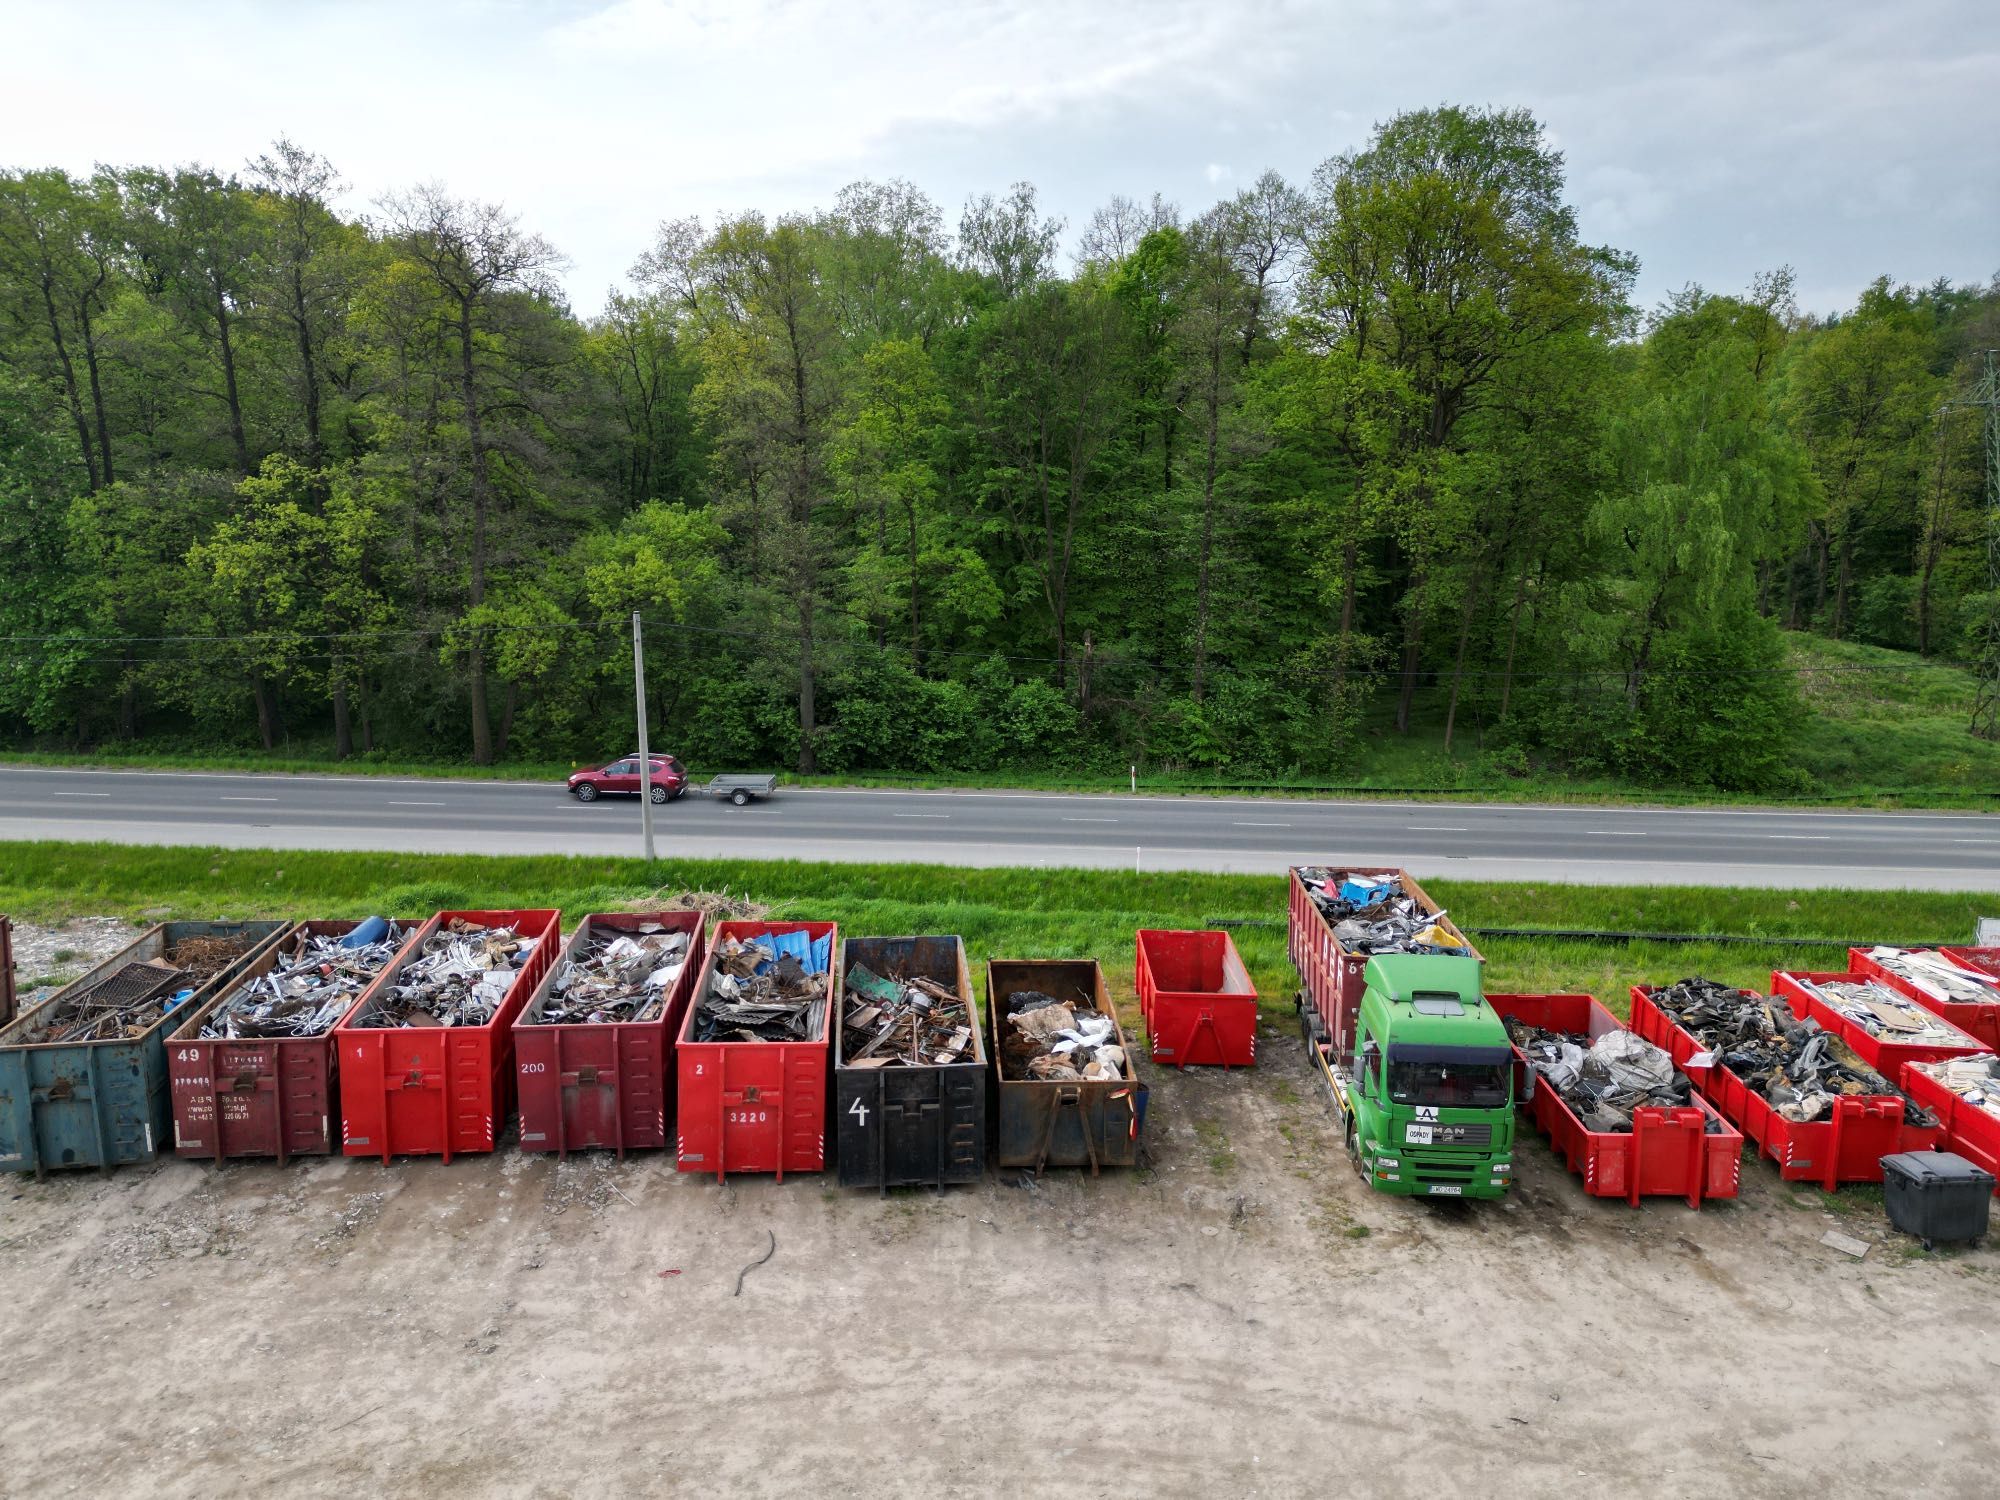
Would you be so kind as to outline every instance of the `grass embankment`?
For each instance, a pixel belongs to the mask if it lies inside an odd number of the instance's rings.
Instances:
[[[1520,776],[1483,753],[1476,716],[1463,719],[1451,753],[1443,749],[1442,710],[1423,702],[1408,736],[1389,731],[1387,704],[1365,733],[1346,772],[1323,778],[1230,778],[1211,772],[1147,773],[1137,776],[1137,790],[1165,794],[1213,793],[1366,797],[1430,796],[1480,802],[1672,805],[1837,804],[2000,811],[2000,744],[1975,739],[1967,729],[1977,681],[1969,671],[1900,652],[1793,633],[1787,643],[1809,712],[1796,723],[1771,726],[1771,733],[1791,738],[1798,762],[1815,783],[1812,793],[1782,798],[1642,786],[1607,777],[1583,778],[1538,770]],[[475,767],[459,761],[368,755],[336,761],[331,743],[301,740],[281,751],[203,750],[178,742],[110,746],[92,754],[0,748],[0,762],[65,767],[559,781],[579,763],[539,760]],[[803,776],[780,770],[791,785],[1111,792],[1132,790],[1131,778],[1111,771],[867,772]],[[771,767],[692,765],[697,779],[721,771]],[[661,736],[661,748],[672,750],[669,731]]]
[[[1269,923],[1231,929],[1268,1009],[1286,1012],[1296,982],[1285,949],[1286,882],[1282,877],[705,860],[643,861],[551,856],[454,856],[153,848],[46,842],[7,844],[0,866],[0,909],[37,922],[98,913],[143,920],[237,916],[336,917],[438,910],[561,906],[568,918],[632,905],[663,889],[725,891],[768,904],[777,916],[834,919],[851,935],[959,933],[977,972],[988,957],[1096,957],[1122,996],[1131,996],[1134,930],[1141,927],[1191,928],[1227,921]],[[1591,991],[1622,1015],[1629,985],[1699,974],[1763,990],[1772,968],[1845,969],[1844,949],[1802,946],[1793,939],[1965,941],[1991,899],[1971,894],[1604,887],[1433,881],[1426,886],[1467,927],[1526,927],[1748,935],[1754,945],[1611,944],[1529,938],[1482,939],[1491,990]]]

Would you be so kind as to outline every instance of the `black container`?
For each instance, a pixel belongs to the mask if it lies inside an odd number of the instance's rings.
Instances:
[[[844,1187],[939,1186],[978,1181],[987,1157],[987,1060],[962,941],[958,936],[847,938],[841,960],[843,976],[857,964],[886,979],[922,978],[954,990],[964,1001],[972,1037],[967,1057],[959,1063],[868,1068],[849,1066],[844,1053],[844,1024],[835,1026],[834,1108],[837,1181]],[[866,1002],[843,987],[842,1010]]]
[[[1007,1078],[999,1064],[1005,999],[1024,990],[1037,990],[1067,1004],[1116,1018],[1100,965],[1094,960],[989,960],[987,967],[988,1037],[996,1062],[993,1073],[997,1104],[996,1130],[998,1162],[1002,1168],[1027,1167],[1039,1173],[1047,1166],[1089,1166],[1094,1177],[1103,1166],[1136,1166],[1147,1103],[1147,1086],[1139,1082],[1121,1027],[1114,1030],[1115,1041],[1126,1050],[1126,1075],[1122,1080],[1052,1081]]]
[[[1882,1157],[1885,1203],[1893,1228],[1919,1238],[1927,1250],[1937,1242],[1977,1241],[1987,1233],[1991,1203],[1996,1183],[1994,1176],[1953,1152],[1907,1152]]]

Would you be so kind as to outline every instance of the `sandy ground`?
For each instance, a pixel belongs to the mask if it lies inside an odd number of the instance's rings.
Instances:
[[[1924,1256],[1865,1203],[1830,1213],[1814,1190],[1785,1187],[1768,1164],[1746,1164],[1744,1199],[1698,1212],[1665,1200],[1638,1209],[1588,1200],[1536,1137],[1523,1148],[1517,1193],[1502,1206],[1431,1205],[1370,1195],[1343,1161],[1294,1040],[1274,1033],[1255,1074],[1153,1076],[1152,1169],[1093,1181],[1073,1171],[946,1193],[850,1194],[817,1179],[714,1181],[676,1174],[667,1158],[486,1157],[396,1164],[338,1160],[214,1170],[189,1163],[0,1185],[0,1346],[8,1351],[0,1474],[4,1494],[557,1496],[659,1494],[1013,1494],[1982,1495],[1997,1491],[1993,1423],[2000,1410],[2000,1250]],[[1859,1263],[1817,1243],[1832,1226],[1876,1242]]]

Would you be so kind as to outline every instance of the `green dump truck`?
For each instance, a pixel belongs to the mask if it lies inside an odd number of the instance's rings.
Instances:
[[[1365,1179],[1377,1190],[1393,1194],[1491,1199],[1503,1196],[1511,1179],[1514,1131],[1513,1058],[1503,1022],[1483,996],[1480,959],[1470,953],[1387,953],[1365,958],[1346,951],[1294,872],[1289,945],[1301,978],[1300,1009],[1309,1055],[1321,1071],[1343,1125],[1346,1147]]]

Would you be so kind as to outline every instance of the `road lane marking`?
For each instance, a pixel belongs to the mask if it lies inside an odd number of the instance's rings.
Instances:
[[[1293,826],[1290,822],[1245,820],[1240,821],[1232,821],[1232,826],[1269,827],[1288,828]]]
[[[945,814],[892,813],[891,817],[914,819],[925,819],[948,820],[951,815]]]
[[[1440,825],[1407,825],[1408,831],[1443,831],[1461,833],[1470,832],[1469,828],[1463,827]]]
[[[56,797],[79,797],[108,798],[113,794],[106,792],[73,792],[57,791],[49,794]]]
[[[1586,836],[1637,837],[1644,837],[1649,835],[1642,831],[1604,830],[1586,830]]]
[[[2000,840],[1984,839],[1954,838],[1951,842],[1963,844],[1995,845],[2000,844]]]
[[[448,802],[440,801],[406,800],[390,799],[390,805],[440,807],[448,806]]]
[[[220,800],[230,801],[276,803],[281,799],[274,797],[252,796],[243,796],[222,794]]]
[[[1061,820],[1071,822],[1116,823],[1119,819],[1109,818],[1070,816],[1064,816]]]
[[[1764,835],[1767,840],[1807,841],[1830,841],[1833,836],[1829,835]]]

